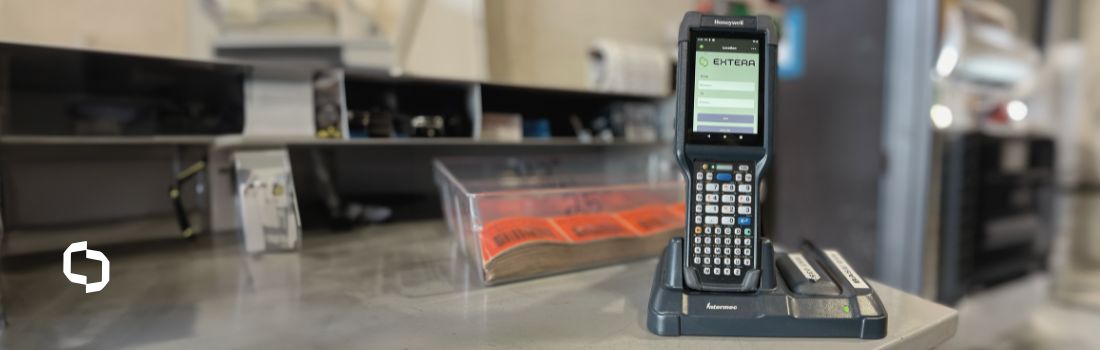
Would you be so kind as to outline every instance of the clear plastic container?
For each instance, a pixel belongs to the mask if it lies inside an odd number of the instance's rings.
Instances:
[[[625,242],[615,246],[615,256],[622,259],[593,259],[587,256],[577,256],[575,264],[549,264],[541,267],[538,262],[522,261],[533,273],[529,275],[494,278],[487,274],[481,236],[486,225],[503,220],[525,218],[554,220],[606,213],[621,213],[648,207],[667,206],[671,209],[678,205],[682,208],[684,188],[679,169],[671,155],[663,152],[630,156],[601,157],[597,156],[481,157],[460,157],[436,159],[433,164],[436,182],[439,188],[447,223],[470,258],[480,269],[483,282],[490,284],[598,266],[657,254],[661,249]],[[682,210],[675,224],[683,227]],[[622,252],[626,248],[640,251]]]

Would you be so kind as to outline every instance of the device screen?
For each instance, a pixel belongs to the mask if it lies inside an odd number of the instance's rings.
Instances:
[[[693,63],[692,106],[689,141],[694,143],[733,144],[740,145],[762,145],[761,96],[764,69],[762,55],[763,38],[751,33],[717,33],[713,34],[702,32],[695,35],[692,41],[694,57]]]

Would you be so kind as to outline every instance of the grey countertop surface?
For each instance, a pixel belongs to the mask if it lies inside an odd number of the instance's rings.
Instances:
[[[376,349],[438,349],[495,348],[518,349],[574,348],[644,349],[651,348],[730,349],[917,349],[934,347],[954,335],[957,319],[955,310],[879,284],[874,285],[890,314],[888,336],[882,340],[685,337],[661,337],[650,334],[645,327],[646,304],[656,259],[646,260],[484,288],[440,220],[370,227],[347,233],[307,233],[302,252],[248,256],[241,253],[233,236],[214,236],[194,242],[172,241],[135,248],[98,247],[92,238],[88,248],[103,251],[111,260],[111,281],[104,291],[86,295],[81,286],[67,283],[60,270],[60,259],[14,260],[5,265],[3,289],[10,324],[0,335],[0,348],[245,349],[367,348]],[[94,276],[96,266],[73,268]]]

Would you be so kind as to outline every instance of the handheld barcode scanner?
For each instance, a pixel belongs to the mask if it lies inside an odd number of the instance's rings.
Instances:
[[[678,42],[679,62],[677,73],[676,156],[683,170],[688,188],[686,231],[684,241],[684,280],[688,287],[702,291],[744,292],[757,290],[760,278],[760,247],[759,182],[767,166],[771,146],[777,46],[771,19],[765,16],[747,17],[727,17],[688,13],[681,23]]]
[[[692,12],[685,15],[680,29],[677,86],[676,156],[688,181],[686,235],[671,239],[659,262],[652,282],[646,325],[652,333],[667,336],[694,335],[728,336],[884,338],[888,319],[884,306],[871,287],[835,249],[820,249],[808,243],[797,251],[776,252],[770,241],[761,237],[759,185],[770,158],[776,65],[776,40],[769,17],[728,17],[704,15]]]

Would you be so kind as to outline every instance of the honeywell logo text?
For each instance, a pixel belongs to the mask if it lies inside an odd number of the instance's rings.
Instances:
[[[715,18],[714,23],[718,25],[733,26],[741,26],[745,25],[744,20],[724,20],[716,19]]]

